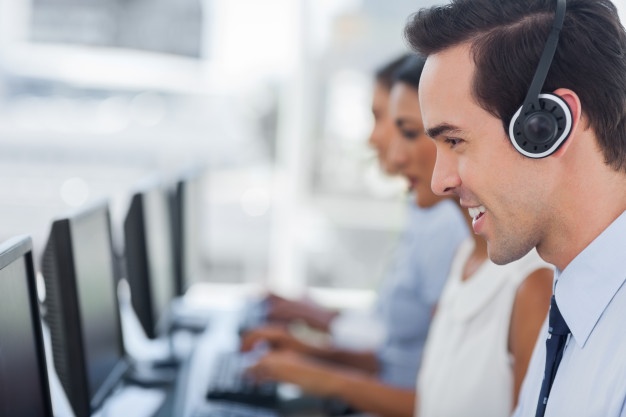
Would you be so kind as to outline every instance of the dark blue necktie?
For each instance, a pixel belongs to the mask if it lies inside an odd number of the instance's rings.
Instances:
[[[543,417],[545,413],[547,402],[558,367],[563,355],[563,353],[570,331],[557,306],[554,295],[552,296],[549,314],[549,331],[550,335],[546,341],[546,359],[545,370],[537,407],[536,417]]]

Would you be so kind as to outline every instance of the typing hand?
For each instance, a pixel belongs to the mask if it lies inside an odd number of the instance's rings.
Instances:
[[[245,352],[253,350],[259,343],[264,343],[267,348],[274,350],[289,350],[300,353],[309,354],[314,348],[301,341],[292,335],[284,328],[276,326],[267,326],[255,329],[243,333],[241,340],[240,349]]]
[[[268,320],[283,323],[287,323],[298,320],[303,321],[308,325],[319,330],[328,331],[331,322],[336,316],[338,312],[327,309],[316,304],[312,301],[307,299],[303,300],[289,300],[274,294],[269,294],[266,299],[268,302],[268,310],[267,314]]]
[[[271,381],[288,382],[299,386],[302,390],[314,395],[323,396],[331,396],[335,394],[337,385],[337,373],[329,366],[290,351],[271,351],[259,359],[256,364],[248,368],[247,372],[251,377],[260,382],[269,380]]]
[[[271,350],[267,342],[261,340],[256,343],[251,349],[246,351],[242,353],[241,358],[242,366],[247,369],[253,366],[263,357]]]

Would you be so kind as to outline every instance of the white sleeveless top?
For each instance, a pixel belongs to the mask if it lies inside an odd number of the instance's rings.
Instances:
[[[473,239],[468,239],[460,247],[454,261],[427,338],[422,364],[417,383],[418,403],[417,417],[506,417],[512,413],[513,401],[513,382],[512,359],[508,351],[508,340],[510,319],[517,288],[528,275],[537,269],[551,266],[541,260],[534,250],[518,261],[505,265],[497,265],[488,260],[466,281],[462,281],[462,270],[473,249]]]

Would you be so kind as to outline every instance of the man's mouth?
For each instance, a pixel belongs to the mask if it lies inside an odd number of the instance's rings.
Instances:
[[[485,207],[481,205],[482,206],[473,207],[469,207],[468,210],[469,214],[472,218],[475,223],[479,218],[483,216],[486,211]]]

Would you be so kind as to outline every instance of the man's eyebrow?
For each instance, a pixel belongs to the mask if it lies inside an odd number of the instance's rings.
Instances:
[[[461,129],[456,126],[447,123],[443,123],[428,129],[426,129],[426,134],[432,138],[436,138],[440,136],[445,133],[456,132],[461,132]]]

